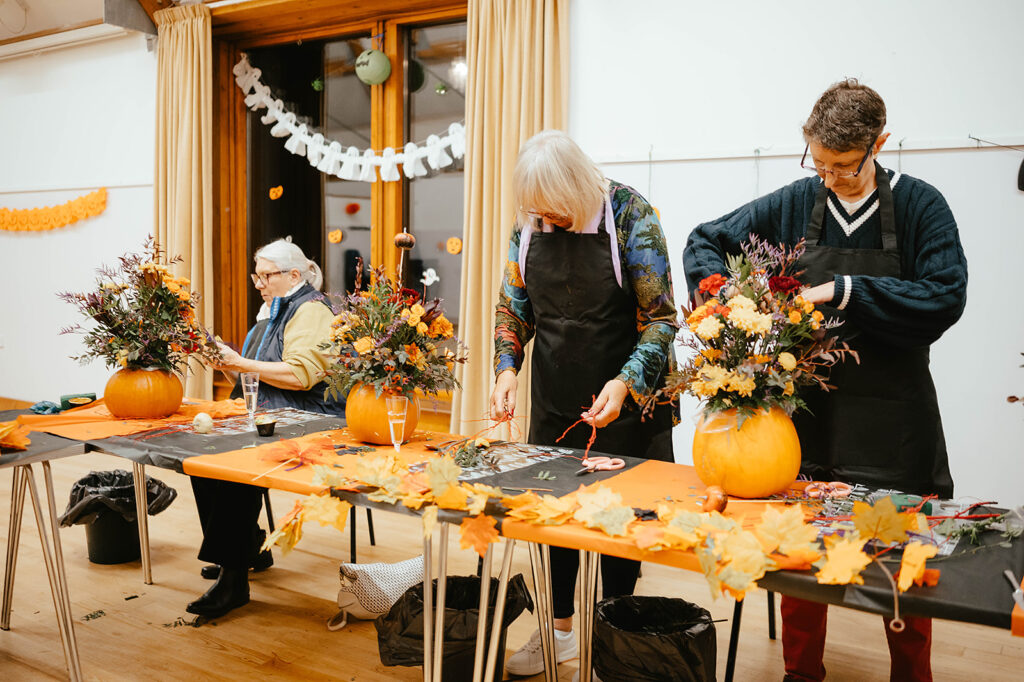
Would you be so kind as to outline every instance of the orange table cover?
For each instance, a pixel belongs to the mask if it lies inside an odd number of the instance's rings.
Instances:
[[[18,415],[18,422],[32,431],[45,432],[80,441],[98,440],[109,437],[128,435],[184,422],[190,422],[199,412],[205,412],[215,419],[243,415],[247,413],[242,399],[213,401],[186,398],[177,412],[169,417],[154,420],[132,419],[121,419],[114,417],[101,399],[87,405],[51,415]]]

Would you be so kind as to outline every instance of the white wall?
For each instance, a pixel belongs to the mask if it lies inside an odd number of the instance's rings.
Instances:
[[[82,291],[94,284],[95,268],[126,252],[138,250],[153,224],[153,189],[156,59],[141,36],[135,35],[0,61],[0,207],[15,209],[57,205],[102,186],[108,188],[107,210],[100,215],[54,231],[26,233],[0,231],[0,282],[6,295],[0,298],[0,396],[25,400],[56,400],[67,392],[101,392],[110,373],[99,360],[82,367],[68,357],[83,350],[79,336],[58,334],[59,329],[80,320],[75,308],[56,299],[57,291]]]
[[[1008,0],[967,5],[951,0],[892,3],[870,0],[851,7],[811,2],[766,3],[753,0],[701,3],[650,0],[626,4],[604,0],[576,0],[570,10],[570,132],[611,177],[634,186],[659,208],[670,249],[678,301],[686,297],[681,256],[690,229],[803,175],[797,164],[803,145],[799,128],[820,92],[834,80],[854,75],[878,90],[887,101],[891,150],[904,138],[904,153],[882,154],[882,164],[927,180],[945,194],[957,219],[970,270],[967,308],[962,320],[932,347],[932,362],[957,494],[1024,504],[1024,408],[1006,403],[1005,396],[1024,393],[1024,308],[1016,292],[1024,241],[1024,194],[1015,188],[1022,153],[991,148],[977,149],[967,134],[1011,144],[1024,142],[1024,90],[1019,68],[1024,62],[1024,44],[1018,33],[1024,22],[1024,3]],[[675,432],[676,460],[689,462],[696,401],[684,403],[684,420]]]

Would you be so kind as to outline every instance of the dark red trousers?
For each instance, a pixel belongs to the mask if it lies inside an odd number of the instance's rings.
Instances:
[[[783,595],[781,599],[782,637],[785,668],[785,680],[795,682],[819,682],[825,678],[823,659],[826,635],[828,605]],[[930,662],[932,623],[930,618],[904,617],[905,629],[899,633],[892,632],[888,627],[891,619],[883,618],[891,660],[890,682],[932,682]]]

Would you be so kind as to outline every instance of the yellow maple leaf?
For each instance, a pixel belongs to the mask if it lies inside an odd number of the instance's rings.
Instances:
[[[359,480],[368,485],[373,486],[382,486],[388,478],[392,475],[394,469],[395,461],[393,454],[362,457],[356,464],[356,475]]]
[[[513,496],[503,496],[502,503],[509,511],[513,511],[536,506],[540,503],[540,497],[531,491],[529,491]]]
[[[751,531],[737,529],[729,533],[720,543],[721,551],[721,561],[733,569],[750,577],[748,583],[763,577],[769,561],[757,536]]]
[[[431,500],[429,497],[421,495],[407,494],[402,497],[401,500],[402,504],[408,508],[413,509],[418,509]]]
[[[340,531],[344,531],[349,514],[352,505],[346,501],[334,497],[329,493],[312,495],[303,500],[301,518],[303,522],[316,521],[323,526],[333,525]]]
[[[914,582],[923,579],[927,559],[936,556],[937,552],[936,546],[915,541],[908,543],[904,549],[898,579],[898,587],[901,592],[905,592]]]
[[[651,551],[659,551],[665,547],[664,542],[664,529],[655,525],[649,524],[637,525],[631,530],[631,534],[637,547],[642,550]]]
[[[426,509],[422,515],[423,533],[425,538],[430,538],[437,523],[437,519],[439,508],[435,506],[431,506]]]
[[[663,541],[667,547],[675,549],[688,550],[698,545],[701,541],[700,537],[694,532],[669,524],[663,531]]]
[[[293,508],[277,522],[277,527],[274,532],[269,534],[261,548],[262,552],[275,544],[282,548],[282,554],[288,554],[302,537],[302,524],[303,500],[295,500]]]
[[[799,504],[780,511],[776,506],[771,506],[763,513],[761,522],[755,527],[755,532],[766,553],[777,551],[788,555],[793,551],[806,547],[817,540],[817,529],[805,523],[803,509]]]
[[[496,520],[486,514],[464,518],[460,526],[460,548],[465,549],[472,547],[483,558],[489,544],[497,541],[499,537],[496,527]]]
[[[885,543],[904,542],[907,538],[906,531],[910,528],[916,528],[916,514],[898,512],[891,497],[887,496],[877,500],[873,506],[864,501],[855,501],[853,507],[853,516],[852,520],[860,535],[865,539],[876,538]]]
[[[863,584],[863,579],[859,573],[873,560],[863,550],[864,540],[855,536],[833,541],[826,551],[825,563],[816,574],[818,583],[840,585],[851,584]]]
[[[468,493],[465,489],[457,485],[451,485],[439,496],[435,497],[435,504],[440,507],[445,509],[466,510]]]
[[[571,518],[576,502],[570,498],[566,499],[559,498],[552,495],[544,495],[539,505],[532,509],[532,522],[542,525],[562,525]]]
[[[614,536],[622,536],[627,534],[627,527],[634,521],[635,517],[632,507],[624,506],[613,506],[598,510],[589,517],[589,521],[585,525],[591,528],[599,528],[609,535]]]
[[[429,480],[431,488],[435,496],[441,496],[450,486],[457,485],[459,476],[461,472],[461,468],[455,463],[453,458],[445,456],[430,461],[427,465],[426,470]]]
[[[604,486],[599,485],[596,489],[589,491],[581,490],[576,493],[576,500],[580,506],[573,514],[573,518],[589,527],[593,527],[592,517],[597,513],[607,508],[622,506],[622,499],[621,495]]]

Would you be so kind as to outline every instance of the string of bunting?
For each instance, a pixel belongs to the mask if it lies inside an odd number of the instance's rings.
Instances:
[[[253,111],[267,109],[260,121],[266,125],[272,125],[270,132],[273,137],[287,138],[283,146],[291,153],[304,156],[317,170],[344,180],[375,182],[379,179],[386,182],[399,181],[403,172],[408,179],[426,176],[429,172],[424,164],[435,170],[450,166],[465,154],[465,128],[460,122],[451,122],[445,135],[431,134],[422,145],[410,141],[400,151],[388,146],[379,153],[371,148],[360,151],[356,146],[344,147],[339,141],[326,139],[322,133],[312,131],[303,123],[298,123],[298,117],[294,112],[286,110],[282,100],[273,98],[270,88],[261,82],[261,69],[251,66],[245,54],[233,68],[236,82],[245,96],[244,103]]]
[[[105,187],[55,206],[25,209],[16,209],[0,208],[0,230],[9,231],[46,231],[64,227],[80,220],[101,214],[106,209],[107,192]]]

